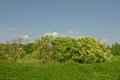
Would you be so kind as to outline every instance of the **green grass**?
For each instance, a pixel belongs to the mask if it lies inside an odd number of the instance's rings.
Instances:
[[[5,62],[0,62],[0,80],[120,80],[120,60],[116,61],[109,63],[90,64],[80,64],[72,62],[64,63],[46,64],[26,64],[10,63],[12,64]]]

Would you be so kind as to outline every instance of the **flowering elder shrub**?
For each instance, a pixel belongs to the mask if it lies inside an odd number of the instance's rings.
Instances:
[[[5,58],[5,54],[6,44],[0,44],[0,60],[4,60]]]
[[[76,48],[73,49],[73,51],[77,52],[72,55],[72,60],[73,60],[80,63],[99,63],[103,62],[110,61],[112,57],[111,51],[108,46],[104,43],[99,41],[96,41],[94,38],[90,37],[85,37],[81,38],[78,38],[76,41]]]
[[[19,41],[16,39],[9,41],[5,44],[4,50],[3,48],[4,55],[4,59],[10,62],[11,63],[12,62],[16,62],[18,58],[22,58],[24,55],[24,51],[22,47],[20,45]]]
[[[54,38],[54,36],[53,35],[49,33],[50,34],[46,34],[39,38],[35,40],[34,44],[33,45],[33,49],[34,49],[33,53],[33,57],[39,61],[41,63],[45,63],[50,61],[52,53],[52,47],[51,42]]]
[[[52,42],[53,51],[53,55],[54,59],[55,59],[59,62],[64,62],[70,60],[72,56],[72,49],[75,45],[75,39],[68,37],[59,37],[55,38]]]
[[[77,38],[65,37],[54,37],[52,32],[52,34],[47,34],[43,36],[38,39],[35,40],[34,45],[34,52],[33,54],[36,59],[40,61],[38,62],[49,62],[51,60],[60,62],[64,62],[72,60],[73,61],[81,63],[99,63],[109,61],[111,61],[112,55],[111,56],[111,51],[107,45],[105,43],[98,41],[91,37],[85,37],[79,38],[75,39]]]
[[[54,58],[55,58],[58,60],[56,61],[63,62],[71,60],[81,63],[98,63],[103,62],[110,61],[112,57],[111,52],[109,48],[105,43],[98,41],[97,42],[94,38],[90,37],[85,37],[74,39],[76,38],[64,37],[58,37],[52,41],[52,45],[54,52]]]

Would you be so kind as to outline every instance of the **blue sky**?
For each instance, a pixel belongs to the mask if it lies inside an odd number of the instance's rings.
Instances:
[[[30,41],[32,41],[36,38],[39,38],[42,34],[47,33],[56,32],[60,35],[66,35],[74,37],[81,36],[91,36],[97,39],[101,39],[101,40],[106,42],[109,44],[116,42],[114,41],[120,42],[120,35],[119,37],[120,31],[120,0],[0,0],[0,42],[4,42],[11,39],[16,38],[23,35],[28,35],[30,39]]]

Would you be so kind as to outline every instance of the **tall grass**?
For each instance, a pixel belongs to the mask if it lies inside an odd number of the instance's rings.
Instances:
[[[27,64],[19,63],[21,64],[15,63],[10,63],[12,64],[5,62],[0,62],[0,80],[120,80],[120,63],[119,61],[115,61],[115,62],[106,63],[92,64],[80,64],[72,62],[64,63],[47,64]]]

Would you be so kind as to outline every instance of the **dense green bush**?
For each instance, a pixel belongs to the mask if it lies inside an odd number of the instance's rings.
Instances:
[[[111,50],[112,54],[115,55],[120,55],[120,44],[116,42],[112,45]]]
[[[58,37],[56,38],[52,41],[53,55],[53,56],[57,61],[62,62],[64,62],[70,60],[72,56],[72,51],[73,53],[72,48],[75,48],[75,44],[76,40],[72,38],[68,37]]]
[[[17,59],[23,57],[24,55],[24,51],[22,47],[20,47],[20,42],[19,44],[18,40],[12,40],[8,42],[7,42],[5,50],[5,55],[6,59],[10,62],[16,62]]]
[[[0,47],[0,58],[1,60],[5,60],[11,62],[16,62],[17,59],[23,57],[24,55],[24,51],[22,47],[21,47],[19,42],[18,39],[13,39],[15,40],[11,40],[4,44],[1,44]]]
[[[25,44],[21,44],[21,48],[22,47],[26,54],[32,54],[33,50],[33,43],[29,43]]]
[[[78,62],[81,63],[96,63],[97,62],[98,63],[108,61],[110,61],[112,57],[111,52],[109,48],[105,43],[98,41],[97,42],[94,38],[90,37],[82,37],[84,38],[79,38],[76,40],[76,44],[74,49],[72,50],[75,51],[72,57],[73,60]]]
[[[5,53],[6,44],[2,44],[1,42],[0,47],[0,60],[1,60],[5,59],[5,55],[4,57]]]
[[[37,59],[37,61],[38,59],[40,63],[44,63],[49,61],[51,57],[50,56],[52,49],[51,40],[52,42],[53,36],[49,35],[45,35],[41,37],[40,38],[35,40],[34,45],[33,44],[34,48],[33,57]]]
[[[57,60],[61,62],[63,62],[71,60],[81,63],[96,63],[96,62],[98,63],[108,61],[110,61],[112,57],[111,52],[109,48],[106,44],[99,41],[96,41],[94,38],[90,37],[76,38],[78,39],[67,37],[58,37],[52,41],[52,45],[54,50],[54,55]]]
[[[20,61],[20,59],[24,59],[24,57],[28,54],[32,54],[33,50],[33,43],[25,43],[27,44],[23,43],[25,44],[21,43],[22,42],[18,39],[14,39],[9,41],[8,42],[3,44],[2,42],[0,45],[0,60],[2,60],[12,62],[17,62],[18,58]]]

